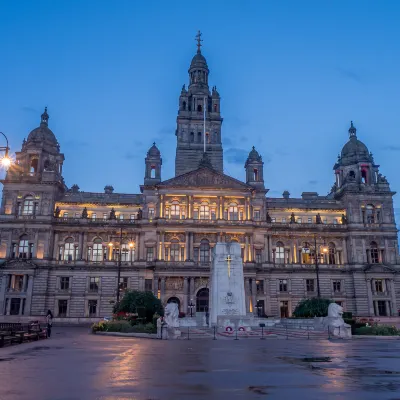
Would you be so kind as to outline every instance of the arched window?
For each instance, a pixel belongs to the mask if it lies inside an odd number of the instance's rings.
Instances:
[[[200,205],[199,212],[200,219],[209,219],[210,217],[210,213],[208,204],[204,203],[205,204]]]
[[[372,263],[379,263],[379,251],[378,246],[376,242],[371,242],[370,246],[371,262]]]
[[[202,106],[199,104],[197,107],[197,111],[200,112],[202,112]]]
[[[329,243],[328,246],[328,256],[327,258],[328,264],[336,264],[336,253],[335,244],[333,243]]]
[[[24,235],[20,237],[18,251],[18,257],[24,259],[30,258],[29,253],[29,244],[27,235]]]
[[[30,174],[33,175],[37,172],[38,166],[38,158],[33,158],[32,160],[31,158],[30,169]]]
[[[276,243],[275,256],[275,262],[278,263],[284,263],[285,261],[285,250],[284,245],[282,242],[278,242]]]
[[[34,211],[34,200],[33,196],[26,196],[23,203],[22,215],[33,215]]]
[[[351,180],[355,179],[355,173],[352,169],[349,173],[349,177]]]
[[[182,110],[184,110],[185,112],[186,108],[186,101],[183,101],[182,106]]]
[[[102,262],[103,250],[102,240],[98,238],[93,241],[93,256],[92,260],[95,262]]]
[[[151,165],[150,177],[154,179],[156,176],[155,177],[156,171],[155,166],[153,165]]]
[[[121,249],[121,260],[122,262],[126,262],[130,261],[130,249],[128,244],[127,243],[123,243]]]
[[[194,141],[194,132],[190,132],[190,142],[193,143]]]
[[[258,171],[255,167],[253,170],[253,181],[258,181]]]
[[[64,261],[69,261],[67,262],[73,261],[74,257],[75,249],[74,242],[73,238],[67,238],[65,242],[64,249]]]
[[[170,208],[170,214],[172,219],[179,219],[180,217],[180,206],[178,202],[173,202]]]
[[[177,239],[173,239],[171,242],[170,253],[170,260],[173,261],[179,261],[180,251],[180,247],[179,242]]]
[[[238,220],[238,208],[236,203],[231,203],[228,210],[229,214],[229,220]]]
[[[200,243],[200,263],[205,264],[207,264],[210,260],[210,248],[209,241],[206,239],[202,239]]]
[[[367,168],[363,168],[361,171],[361,182],[365,184],[369,183],[368,182],[368,170]]]
[[[372,204],[368,204],[366,207],[366,219],[367,223],[372,224],[370,223],[375,223],[375,208]]]
[[[214,112],[217,112],[218,111],[217,104],[214,104]]]

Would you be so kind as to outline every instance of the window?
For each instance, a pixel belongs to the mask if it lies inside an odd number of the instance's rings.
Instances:
[[[282,223],[286,223],[286,218],[284,217],[282,217]]]
[[[23,275],[14,275],[14,280],[13,285],[11,288],[12,290],[16,292],[20,292],[24,291],[23,284]],[[12,278],[10,281],[10,285],[12,282]]]
[[[98,292],[99,286],[99,277],[90,277],[89,280],[89,291],[92,292]]]
[[[77,212],[76,211],[74,215],[76,219],[77,218],[80,218],[81,216],[81,214]]]
[[[366,206],[366,219],[368,224],[376,223],[375,222],[375,207],[372,205],[370,204]]]
[[[386,306],[385,301],[377,301],[378,315],[381,316],[386,316]]]
[[[179,204],[172,204],[170,210],[170,214],[172,219],[179,219],[180,215],[180,208]]]
[[[256,280],[256,287],[257,293],[263,294],[264,292],[264,280]]]
[[[371,242],[370,250],[371,258],[371,263],[379,263],[379,252],[378,247],[376,243],[377,242]]]
[[[120,213],[119,215],[119,219],[122,220],[124,219],[124,215]]]
[[[153,207],[149,207],[148,211],[148,215],[149,219],[153,219],[154,217],[155,212]]]
[[[96,213],[92,213],[91,218],[94,222],[95,221],[97,216],[96,217]]]
[[[253,170],[253,181],[258,181],[258,171],[255,167]]]
[[[136,215],[135,214],[131,214],[130,217],[130,219],[131,221],[136,219]]]
[[[272,217],[271,220],[272,223],[275,223],[276,222],[276,218],[274,217]]]
[[[95,239],[93,243],[93,256],[92,261],[97,262],[101,262],[103,257],[103,249],[102,240],[98,238],[99,239]]]
[[[176,239],[175,239],[171,241],[170,256],[170,260],[173,261],[179,261],[180,252],[180,248],[179,241]]]
[[[209,207],[208,205],[201,205],[199,211],[200,209],[200,219],[208,219],[210,218]]]
[[[306,279],[306,290],[309,294],[311,292],[312,294],[315,290],[314,281],[314,279]]]
[[[209,262],[210,260],[210,248],[209,241],[206,239],[202,239],[200,245],[200,263],[204,263],[205,264]]]
[[[312,223],[312,217],[308,217],[308,223]]]
[[[21,299],[19,298],[11,298],[10,309],[10,315],[19,315],[20,306],[21,302]]]
[[[67,315],[68,304],[68,300],[58,300],[58,317],[65,318]]]
[[[130,249],[128,244],[122,244],[121,253],[121,260],[122,262],[126,262],[130,261],[130,256],[129,258],[130,253]]]
[[[97,315],[97,300],[88,300],[88,307],[89,317],[96,317]]]
[[[193,256],[195,261],[199,261],[199,249],[198,247],[194,247],[194,252]]]
[[[277,242],[275,252],[275,263],[284,263],[285,261],[285,253],[284,244],[281,242]]]
[[[38,158],[33,158],[31,159],[30,170],[30,175],[32,176],[37,172],[38,166]]]
[[[262,250],[260,249],[256,249],[255,252],[255,262],[258,263],[262,263]]]
[[[213,207],[213,209],[211,209],[211,218],[212,220],[216,220],[216,211]]]
[[[375,288],[374,288],[376,293],[383,293],[384,289],[383,291],[383,283],[382,279],[376,279],[375,282]]]
[[[63,218],[68,218],[68,212],[64,212],[63,214]]]
[[[328,264],[332,264],[330,265],[336,264],[336,252],[334,243],[329,243],[328,248],[328,256],[327,258]]]
[[[119,288],[120,292],[122,291],[126,291],[128,287],[128,277],[120,277],[119,284]]]
[[[64,261],[70,262],[71,261],[74,259],[75,248],[72,238],[68,238],[65,243],[64,250]]]
[[[297,223],[302,223],[302,218],[300,217],[298,218],[297,219]]]
[[[289,316],[289,306],[288,301],[280,301],[280,312],[281,318],[288,318]]]
[[[28,239],[26,235],[23,236],[22,235],[19,241],[18,253],[18,257],[24,259],[31,258],[29,252],[29,244]]]
[[[341,281],[339,280],[335,280],[337,281],[333,281],[333,291],[336,293],[340,293],[341,291]]]
[[[108,218],[108,217],[107,213],[103,213],[103,220],[105,220],[105,222]]]
[[[145,279],[145,291],[152,291],[152,279]]]
[[[190,135],[190,142],[192,142],[193,144],[194,140],[194,132],[191,132]]]
[[[283,279],[279,280],[279,291],[282,292],[287,292],[288,290],[287,280],[286,279]]]
[[[26,196],[23,203],[22,215],[33,215],[34,211],[34,201],[33,196]]]
[[[152,165],[150,171],[150,178],[154,179],[156,176],[156,169],[154,165]]]
[[[368,182],[368,168],[363,168],[361,171],[361,182],[365,184],[369,183]]]
[[[146,261],[149,262],[153,262],[154,260],[154,248],[152,247],[148,247],[146,250]]]
[[[228,210],[229,214],[229,220],[238,220],[238,208],[236,204],[234,203],[230,205]]]
[[[335,218],[334,217],[333,222],[334,225],[338,224],[338,220]]]
[[[70,286],[70,278],[68,277],[60,277],[60,290],[69,290]]]

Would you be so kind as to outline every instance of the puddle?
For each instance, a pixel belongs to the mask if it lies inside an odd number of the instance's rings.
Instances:
[[[251,392],[258,394],[268,394],[267,389],[271,388],[268,386],[249,386],[248,389]]]
[[[13,358],[0,358],[0,362],[5,361],[10,361],[15,359]]]
[[[331,362],[331,358],[329,357],[309,357],[311,358],[305,357],[307,358],[302,358],[301,361],[306,362]]]

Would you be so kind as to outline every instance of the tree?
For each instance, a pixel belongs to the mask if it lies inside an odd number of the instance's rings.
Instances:
[[[131,313],[138,313],[140,318],[141,317],[145,318],[147,322],[152,322],[152,316],[156,313],[163,316],[163,307],[160,300],[156,297],[155,297],[153,293],[148,291],[144,292],[140,291],[126,291],[123,297],[119,303],[114,306],[114,313],[122,312]]]
[[[304,318],[325,317],[328,315],[328,310],[329,304],[333,302],[333,301],[329,299],[319,298],[313,298],[309,299],[305,299],[300,302],[296,307],[292,315],[297,318]]]

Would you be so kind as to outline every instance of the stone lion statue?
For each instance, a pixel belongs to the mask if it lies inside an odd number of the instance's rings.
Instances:
[[[179,312],[178,305],[175,303],[169,303],[165,306],[164,315],[164,321],[168,326],[169,327],[179,327],[179,320],[178,322]]]
[[[343,319],[343,308],[339,305],[335,303],[330,303],[328,309],[328,316],[326,317],[320,318],[315,321],[316,326],[319,325],[326,329],[329,329],[330,334],[335,337],[346,339],[350,339],[352,335],[351,332],[351,326],[345,323]]]

